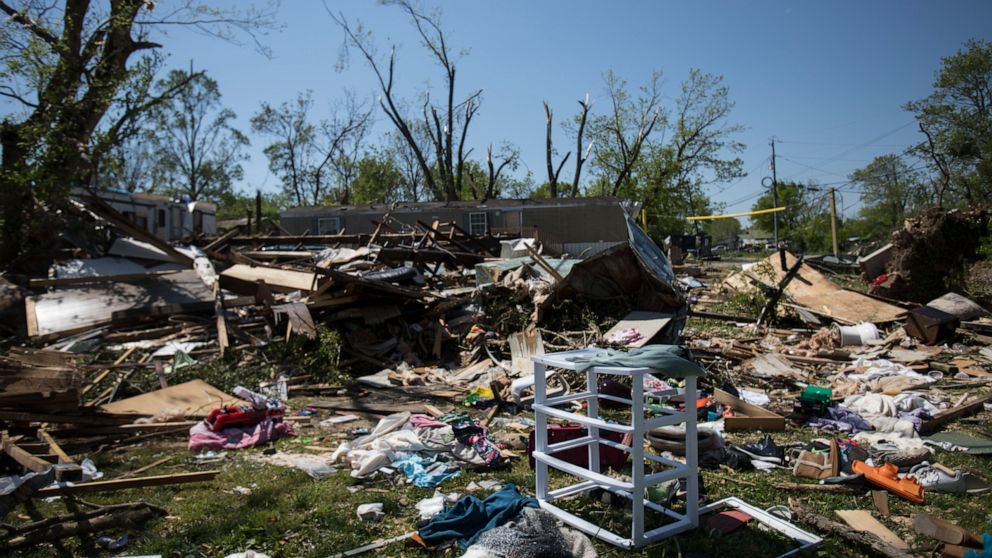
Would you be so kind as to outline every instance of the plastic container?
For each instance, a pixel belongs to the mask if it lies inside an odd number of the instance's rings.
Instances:
[[[877,328],[873,323],[863,322],[855,326],[836,326],[839,332],[840,346],[859,345],[864,345],[879,338],[879,333]]]

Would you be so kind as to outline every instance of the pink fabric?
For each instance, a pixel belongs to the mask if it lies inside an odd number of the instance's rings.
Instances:
[[[228,428],[220,432],[214,432],[202,421],[190,429],[189,450],[195,452],[214,449],[238,449],[252,446],[295,434],[292,425],[287,422],[275,422],[269,418],[265,418],[257,425],[249,427],[238,427]]]
[[[417,428],[433,428],[449,426],[448,424],[436,420],[429,416],[421,414],[415,414],[410,417],[409,422],[412,427]]]

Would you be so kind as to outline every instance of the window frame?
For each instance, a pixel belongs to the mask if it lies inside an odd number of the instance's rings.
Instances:
[[[317,235],[322,236],[336,234],[341,230],[341,218],[336,216],[332,217],[317,217]],[[323,223],[328,221],[334,223],[333,232],[326,232]]]
[[[468,229],[470,234],[477,236],[485,235],[488,234],[489,228],[488,217],[488,213],[484,211],[480,212],[470,212],[468,215]],[[473,222],[473,218],[477,217],[482,216],[482,232],[477,232],[475,228],[478,223]]]

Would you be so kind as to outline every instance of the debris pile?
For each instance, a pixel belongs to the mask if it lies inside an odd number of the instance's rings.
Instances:
[[[628,218],[629,241],[586,257],[549,256],[534,239],[469,234],[455,223],[402,224],[385,214],[372,234],[288,235],[274,224],[267,236],[237,230],[175,246],[161,240],[96,198],[79,202],[100,241],[51,264],[46,277],[0,279],[0,315],[24,315],[23,336],[12,325],[0,362],[0,424],[3,471],[0,475],[0,519],[33,499],[214,479],[229,460],[300,469],[317,481],[342,474],[356,494],[382,483],[394,492],[410,485],[439,491],[415,506],[424,524],[415,532],[389,537],[353,551],[365,552],[402,542],[430,548],[454,544],[481,556],[507,545],[563,549],[561,556],[596,556],[594,543],[537,507],[532,488],[488,480],[469,484],[485,498],[440,492],[475,472],[495,473],[533,459],[537,427],[550,416],[546,437],[566,446],[569,464],[586,467],[592,460],[580,444],[594,434],[560,417],[596,411],[601,476],[611,475],[610,487],[633,485],[630,440],[606,427],[629,418],[632,393],[643,393],[651,416],[686,410],[686,381],[662,365],[639,386],[622,374],[589,388],[584,368],[558,370],[541,386],[533,357],[596,346],[613,349],[614,366],[625,366],[639,355],[667,352],[706,370],[699,380],[697,463],[707,481],[717,478],[747,486],[749,475],[788,473],[791,478],[771,477],[779,492],[871,493],[876,510],[836,510],[840,523],[794,501],[773,514],[733,496],[703,507],[700,523],[721,534],[762,523],[806,549],[823,541],[790,521],[886,556],[927,549],[921,538],[908,547],[905,530],[883,524],[889,494],[914,506],[929,504],[933,491],[969,498],[988,493],[987,472],[943,465],[948,452],[991,453],[992,440],[955,428],[992,402],[992,324],[985,306],[927,280],[927,256],[983,220],[976,214],[925,215],[895,235],[886,268],[873,258],[862,266],[882,273],[873,289],[886,299],[840,286],[829,268],[782,250],[758,262],[670,265],[660,248]],[[120,534],[169,512],[148,502],[69,508],[69,513],[11,523],[3,539],[12,549],[58,539],[107,532],[105,549],[118,550],[128,543]],[[104,479],[89,456],[181,437],[176,453],[116,478]],[[645,433],[644,451],[659,463],[687,463],[686,430],[664,425]],[[951,546],[976,547],[975,534],[960,534],[920,508],[911,521],[916,531]],[[653,505],[686,507],[686,481],[675,478],[644,491]],[[631,490],[606,490],[595,483],[573,495],[609,507],[631,506]],[[393,511],[372,495],[351,516],[351,521],[379,522]],[[944,276],[961,264],[947,259],[931,266]],[[190,452],[161,475],[151,471],[183,452]],[[554,402],[531,411],[542,392]],[[289,452],[281,438],[300,440]],[[915,290],[892,290],[902,282]]]

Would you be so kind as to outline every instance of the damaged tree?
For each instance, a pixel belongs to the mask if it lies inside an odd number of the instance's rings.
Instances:
[[[586,124],[591,104],[588,93],[584,100],[578,100],[581,109],[577,118],[578,122],[576,137],[577,144],[576,153],[576,163],[569,194],[572,197],[577,197],[579,189],[579,183],[582,167],[589,157],[593,143],[588,144],[583,154],[583,142]],[[572,153],[567,151],[555,170],[553,163],[553,145],[552,134],[553,114],[549,105],[545,100],[544,104],[546,119],[546,157],[550,198],[555,198],[559,197],[558,181],[563,168]]]
[[[0,94],[19,103],[23,111],[4,120],[2,127],[3,158],[0,182],[2,217],[0,260],[11,263],[28,249],[29,239],[44,244],[51,236],[41,232],[54,229],[38,217],[43,207],[56,210],[65,206],[71,186],[89,184],[99,159],[120,137],[123,131],[179,90],[168,90],[159,95],[148,95],[139,88],[135,96],[132,87],[150,84],[159,63],[154,53],[161,45],[151,39],[155,29],[163,25],[191,25],[229,41],[244,33],[251,37],[271,21],[271,13],[254,10],[217,10],[186,0],[156,18],[155,4],[144,0],[116,0],[96,5],[87,1],[44,2],[27,0],[18,2],[0,1],[0,9],[7,17],[4,34],[0,34],[0,50],[4,55],[3,72],[7,82],[0,88]]]
[[[456,102],[456,64],[441,25],[439,13],[424,13],[405,0],[391,2],[407,14],[417,30],[423,44],[443,69],[445,94],[443,104],[439,106],[431,102],[429,91],[425,96],[422,108],[422,121],[418,123],[407,116],[395,94],[394,81],[396,63],[395,48],[391,49],[388,61],[385,65],[379,60],[371,35],[359,24],[353,27],[343,15],[329,12],[332,19],[346,33],[342,53],[346,57],[350,47],[357,49],[375,74],[381,91],[380,106],[411,150],[424,178],[425,183],[436,199],[450,201],[462,199],[465,188],[468,157],[472,150],[465,150],[469,126],[481,105],[482,89],[476,90],[468,95],[461,102]],[[425,143],[417,132],[418,127],[424,129],[429,142]],[[512,163],[505,157],[495,166],[502,167]],[[486,195],[492,191],[491,187],[486,189]]]

